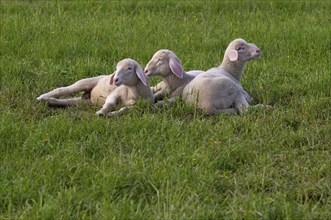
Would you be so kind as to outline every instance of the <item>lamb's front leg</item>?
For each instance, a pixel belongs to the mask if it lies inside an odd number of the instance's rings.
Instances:
[[[117,97],[114,95],[109,95],[106,99],[105,103],[104,104],[100,110],[95,113],[100,116],[106,115],[108,111],[111,111],[115,109],[116,107],[117,101]]]
[[[132,100],[128,100],[125,104],[125,107],[123,107],[120,109],[116,111],[113,111],[109,113],[108,112],[108,116],[118,116],[123,114],[132,108],[133,106],[136,102],[134,99],[130,99]]]
[[[167,86],[166,85],[163,80],[162,82],[161,80],[161,82],[156,85],[157,86],[151,87],[152,92],[156,93],[157,92],[161,90],[167,89],[166,88]]]
[[[175,97],[171,97],[173,98],[169,98],[168,100],[162,100],[155,103],[154,106],[158,107],[162,107],[166,105],[173,105],[176,101],[177,99]]]
[[[123,114],[132,108],[134,106],[126,106],[124,107],[123,107],[117,111],[113,111],[109,113],[108,112],[108,116],[119,116]]]
[[[151,87],[151,89],[154,94],[154,99],[155,101],[160,100],[162,100],[168,92],[167,89],[168,89],[167,84],[163,81],[161,81],[161,82],[156,85],[157,86]]]
[[[162,90],[157,92],[154,94],[154,99],[155,101],[160,100],[162,100],[164,97],[165,96]]]

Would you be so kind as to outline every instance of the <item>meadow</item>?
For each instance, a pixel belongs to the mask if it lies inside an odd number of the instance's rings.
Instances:
[[[330,1],[198,1],[133,1],[2,1],[0,6],[0,219],[331,219],[331,79],[330,66],[331,60]],[[112,73],[118,60],[129,57],[138,61],[144,67],[157,49],[171,49],[177,54],[186,70],[200,69],[205,70],[220,64],[228,43],[239,37],[254,43],[262,50],[262,58],[248,63],[242,81],[243,86],[254,99],[252,104],[262,103],[274,106],[273,109],[252,110],[242,115],[225,115],[209,116],[180,101],[173,106],[155,109],[141,102],[128,113],[119,117],[96,117],[97,106],[84,105],[68,108],[51,108],[44,103],[37,102],[35,97],[57,87],[69,85],[82,78]],[[153,86],[162,79],[150,77],[149,81]]]

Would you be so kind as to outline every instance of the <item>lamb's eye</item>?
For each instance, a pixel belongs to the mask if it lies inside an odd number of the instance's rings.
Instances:
[[[131,71],[132,69],[132,67],[127,67],[126,69],[127,71]]]
[[[242,50],[246,49],[244,48],[246,47],[239,47],[238,46],[237,51]]]
[[[160,57],[157,61],[157,63],[163,62],[162,61],[162,59]]]

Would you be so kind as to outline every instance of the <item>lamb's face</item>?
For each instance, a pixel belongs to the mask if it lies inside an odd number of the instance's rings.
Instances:
[[[135,71],[137,65],[133,60],[129,59],[125,59],[117,63],[116,70],[116,71],[113,78],[113,83],[117,86],[123,85],[132,86],[136,84],[139,79],[136,73],[136,69]]]
[[[237,39],[230,43],[230,44],[227,50],[227,52],[237,51],[237,60],[245,62],[246,61],[258,58],[259,56],[260,58],[261,52],[260,50],[255,44],[251,43],[247,43],[245,40],[241,39]]]
[[[168,75],[171,71],[169,65],[169,54],[171,54],[171,51],[165,50],[160,50],[156,52],[146,66],[144,71],[146,76],[160,76],[164,77]]]

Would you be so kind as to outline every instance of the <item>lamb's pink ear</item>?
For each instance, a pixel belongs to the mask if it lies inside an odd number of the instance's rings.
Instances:
[[[236,61],[238,58],[238,52],[236,50],[232,49],[231,49],[227,51],[227,56],[229,57],[230,61]]]
[[[183,68],[178,59],[174,58],[170,58],[169,61],[169,66],[171,70],[177,77],[182,78],[183,78],[184,72]]]
[[[136,74],[145,86],[148,86],[148,82],[143,70],[141,66],[140,65],[136,65],[135,72],[136,70]]]
[[[115,73],[113,73],[114,74],[111,74],[109,83],[111,86],[114,82],[114,79]]]

